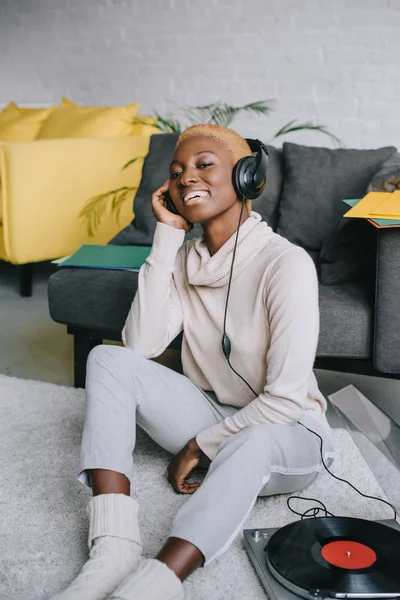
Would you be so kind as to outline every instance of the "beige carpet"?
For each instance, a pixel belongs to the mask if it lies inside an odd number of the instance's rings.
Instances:
[[[84,391],[0,375],[0,470],[1,474],[0,501],[1,506],[0,519],[0,600],[44,600],[63,587],[76,575],[85,560],[87,528],[85,507],[91,493],[75,480],[80,441],[84,415]],[[147,556],[153,556],[165,539],[173,514],[186,497],[174,494],[164,474],[170,456],[154,444],[145,434],[140,434],[135,454],[137,495],[141,504],[141,530]],[[265,598],[265,594],[249,561],[239,537],[226,554],[192,576],[185,585],[187,598],[194,600],[253,600]],[[336,481],[326,473],[322,474],[307,490],[306,494],[322,500],[334,514],[372,519],[392,518],[392,512],[380,503],[362,498],[347,486]],[[366,494],[383,494],[348,433],[339,429],[334,432],[338,456],[332,470],[340,476],[346,476]],[[246,524],[245,528],[280,526],[297,519],[286,507],[286,496],[258,500]]]

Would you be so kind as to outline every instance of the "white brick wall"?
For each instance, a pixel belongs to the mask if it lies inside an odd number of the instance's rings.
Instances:
[[[0,0],[0,105],[12,101],[38,105],[58,102],[63,94],[80,103],[112,105],[138,101],[144,114],[156,109],[162,112],[175,105],[193,105],[221,99],[232,104],[240,104],[255,100],[274,98],[276,110],[271,117],[255,118],[242,117],[234,126],[243,134],[268,140],[281,125],[293,118],[323,123],[349,147],[373,147],[389,144],[400,145],[400,0]],[[321,134],[301,133],[285,139],[310,144],[331,145],[330,140]]]

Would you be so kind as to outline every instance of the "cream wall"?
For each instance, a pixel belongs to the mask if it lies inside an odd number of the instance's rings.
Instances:
[[[140,101],[142,114],[157,109],[162,112],[175,105],[206,103],[219,99],[235,104],[270,98],[276,99],[273,117],[258,119],[242,118],[235,126],[245,135],[256,135],[267,141],[282,124],[293,118],[322,123],[341,138],[347,146],[368,147],[390,144],[400,145],[400,0],[54,0],[0,0],[0,105],[12,100],[29,104],[46,104],[59,101],[62,94],[82,103],[117,104]],[[303,133],[287,139],[301,143],[332,144],[326,137],[317,134]]]

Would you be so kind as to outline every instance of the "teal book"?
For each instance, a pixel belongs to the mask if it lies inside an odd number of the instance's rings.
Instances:
[[[61,260],[55,261],[59,267],[75,267],[105,269],[114,269],[138,271],[149,255],[151,250],[151,246],[130,246],[114,245],[110,244],[106,245],[96,245],[84,244],[73,254]]]

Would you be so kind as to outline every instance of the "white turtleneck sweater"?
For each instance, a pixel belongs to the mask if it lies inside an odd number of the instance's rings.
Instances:
[[[306,252],[272,231],[256,212],[252,212],[240,229],[228,307],[226,330],[231,342],[231,364],[248,382],[257,393],[256,397],[230,368],[221,348],[224,312],[235,234],[211,257],[203,236],[184,243],[184,231],[159,223],[156,228],[151,253],[140,270],[138,288],[122,333],[123,343],[149,359],[161,354],[183,329],[182,359],[183,373],[202,389],[214,391],[219,402],[236,406],[241,410],[197,435],[197,443],[210,459],[215,458],[220,444],[226,437],[254,424],[267,423],[293,424],[306,414],[313,415],[329,430],[325,416],[326,402],[317,385],[313,370],[319,330],[318,285],[314,264]]]

